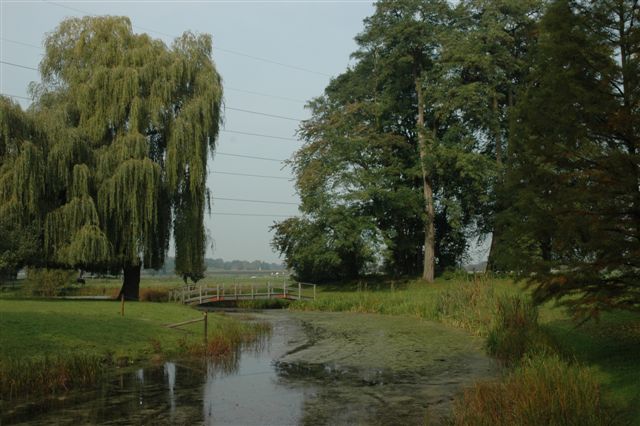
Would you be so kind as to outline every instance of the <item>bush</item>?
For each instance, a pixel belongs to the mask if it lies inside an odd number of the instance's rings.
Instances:
[[[489,354],[495,357],[505,364],[511,365],[522,359],[525,354],[555,352],[555,347],[550,338],[540,327],[538,323],[538,313],[537,309],[530,300],[518,295],[499,298],[497,302],[494,323],[488,334],[486,343]]]
[[[27,272],[27,277],[24,288],[27,294],[33,296],[37,296],[52,297],[61,295],[64,288],[74,282],[74,278],[77,272],[73,270],[37,268],[29,268]]]
[[[524,359],[521,365],[508,375],[504,381],[491,381],[478,383],[464,391],[463,397],[455,401],[452,424],[457,425],[576,425],[584,426],[613,424],[615,419],[603,407],[599,386],[590,369],[563,361],[558,355],[546,356],[535,355]]]

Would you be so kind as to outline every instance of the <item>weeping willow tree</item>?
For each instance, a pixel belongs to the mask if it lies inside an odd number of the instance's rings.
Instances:
[[[0,204],[29,209],[42,220],[43,245],[47,263],[92,270],[122,270],[124,278],[121,294],[130,300],[138,297],[141,267],[160,268],[164,262],[172,231],[175,237],[176,272],[185,277],[198,278],[204,269],[205,232],[203,222],[208,196],[206,185],[208,152],[214,149],[221,119],[222,81],[211,59],[212,37],[186,32],[169,46],[144,34],[134,34],[129,19],[124,17],[85,17],[65,20],[45,39],[46,52],[40,66],[42,83],[31,88],[36,99],[29,112],[46,135],[46,142],[37,146],[25,143],[12,167],[11,182],[1,188],[10,187],[17,194],[1,195]]]

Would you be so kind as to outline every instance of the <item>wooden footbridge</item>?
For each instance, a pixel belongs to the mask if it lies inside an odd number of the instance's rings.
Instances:
[[[274,285],[270,283],[262,284],[218,284],[214,286],[196,285],[187,285],[170,291],[169,296],[170,301],[197,306],[198,305],[222,303],[223,302],[233,302],[249,300],[266,300],[271,299],[294,300],[315,300],[316,294],[316,284],[302,283],[297,283],[283,283],[279,285]]]

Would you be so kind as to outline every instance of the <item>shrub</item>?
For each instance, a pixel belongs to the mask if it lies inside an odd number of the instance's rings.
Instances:
[[[521,364],[502,381],[492,381],[480,382],[465,390],[463,396],[454,403],[453,425],[577,425],[583,426],[613,424],[615,419],[603,406],[599,386],[590,369],[574,364],[569,364],[556,355],[549,356],[536,355],[525,358]]]
[[[65,287],[74,282],[76,271],[72,270],[58,269],[34,268],[29,268],[27,272],[27,277],[24,288],[27,294],[33,296],[38,296],[51,297],[60,295]]]

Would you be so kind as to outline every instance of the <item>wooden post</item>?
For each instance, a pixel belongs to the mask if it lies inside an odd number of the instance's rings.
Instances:
[[[316,284],[313,284],[313,299],[315,302],[316,296]]]
[[[124,316],[125,297],[123,293],[121,296],[121,316]]]
[[[200,285],[199,288],[199,304],[202,304],[202,285]]]
[[[182,301],[182,304],[184,304],[185,298],[185,287],[182,287],[182,293],[181,297]]]
[[[286,283],[283,283],[283,290],[284,298],[286,299],[287,294],[286,287]]]
[[[269,282],[267,282],[267,295],[268,297],[266,298],[270,299],[271,295],[271,288]]]
[[[254,286],[252,282],[251,287],[251,298],[254,299],[255,299]]]
[[[238,298],[238,286],[236,282],[234,285],[234,297],[236,301]]]
[[[298,286],[298,300],[300,300],[302,295],[302,294],[301,291],[302,293],[301,287],[302,289],[302,285],[299,281]]]
[[[220,298],[220,286],[221,285],[217,284],[216,289],[216,297],[218,301]]]
[[[202,314],[204,314],[203,323],[204,321],[204,341],[205,345],[207,344],[208,332],[208,314],[206,311]]]

